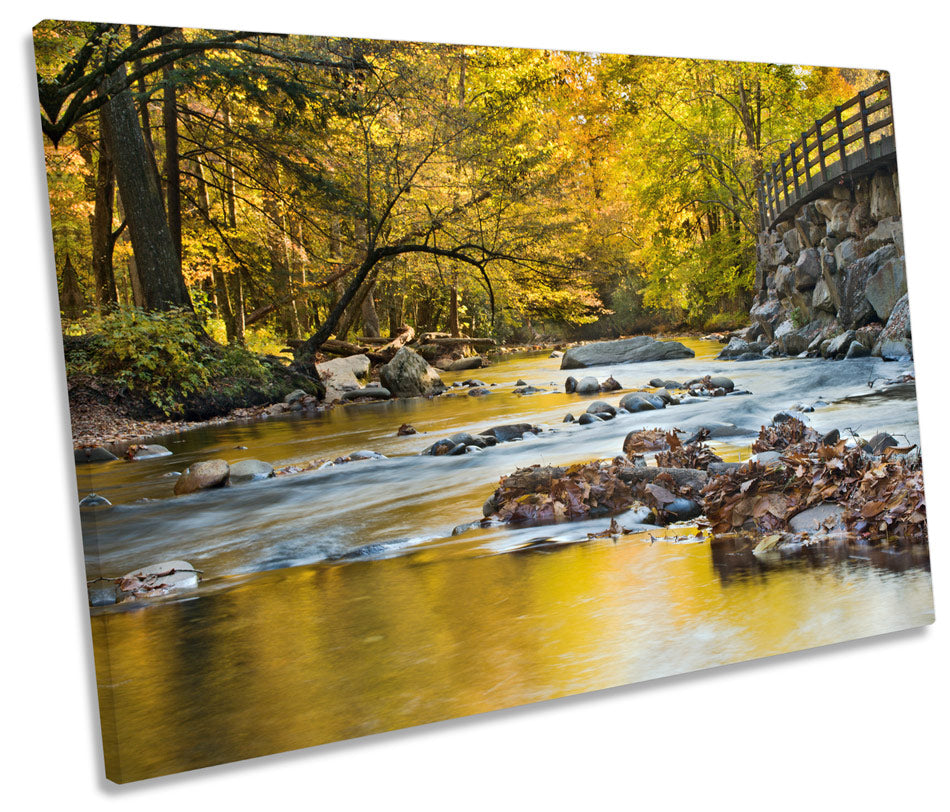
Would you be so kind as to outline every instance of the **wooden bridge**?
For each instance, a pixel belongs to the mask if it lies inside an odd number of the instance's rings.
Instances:
[[[846,178],[851,181],[872,174],[881,166],[893,166],[896,162],[890,82],[888,78],[863,91],[818,120],[784,151],[765,175],[757,190],[761,229],[765,230],[790,216],[792,210],[799,205],[824,196],[832,186]]]

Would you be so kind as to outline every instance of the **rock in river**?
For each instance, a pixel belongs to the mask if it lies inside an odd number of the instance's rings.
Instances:
[[[539,433],[540,429],[530,424],[507,424],[493,427],[484,431],[480,432],[480,436],[489,436],[493,437],[499,442],[507,442],[512,440],[521,438],[526,432]]]
[[[229,480],[231,484],[239,484],[269,478],[274,476],[274,468],[270,464],[260,460],[250,459],[241,460],[231,465],[229,471]]]
[[[571,348],[566,351],[561,361],[561,369],[572,369],[603,365],[668,360],[694,357],[695,353],[681,343],[673,341],[660,341],[648,336],[637,336],[632,338],[595,343]]]
[[[348,390],[342,394],[342,400],[346,401],[361,398],[369,398],[379,400],[386,400],[391,398],[391,394],[389,390],[383,387],[373,386],[368,386],[361,389]]]
[[[395,397],[410,397],[437,394],[443,391],[445,387],[436,370],[426,362],[424,358],[408,347],[401,347],[390,362],[380,368],[380,381]]]
[[[664,409],[666,404],[663,399],[651,393],[643,392],[631,392],[624,396],[620,402],[620,407],[629,412],[638,412],[642,411]]]
[[[148,444],[130,447],[128,454],[129,458],[135,461],[167,456],[173,453],[164,446],[156,444]]]
[[[615,417],[617,412],[616,408],[604,401],[595,401],[589,405],[586,411],[589,413],[598,415],[605,419]]]
[[[108,507],[113,504],[107,499],[95,493],[90,493],[79,502],[80,508]]]
[[[315,365],[315,370],[326,388],[325,399],[328,403],[341,398],[346,391],[360,388],[359,378],[364,378],[368,375],[370,367],[370,359],[365,355],[360,354],[342,358],[337,358]]]
[[[187,494],[206,489],[221,487],[227,484],[230,470],[229,464],[225,460],[215,459],[195,463],[183,472],[182,476],[176,480],[174,491],[176,495]]]
[[[575,387],[574,392],[578,394],[588,394],[599,393],[601,390],[600,384],[596,378],[591,376],[587,376],[578,381]]]
[[[581,415],[577,422],[581,425],[586,425],[592,423],[601,422],[604,418],[599,414],[587,412]]]
[[[163,562],[130,572],[120,578],[118,582],[118,591],[120,599],[129,600],[162,596],[174,590],[194,588],[198,586],[198,573],[189,562],[179,560]]]
[[[118,458],[105,448],[101,446],[96,446],[92,447],[85,447],[74,449],[74,459],[75,463],[97,462],[115,460]]]

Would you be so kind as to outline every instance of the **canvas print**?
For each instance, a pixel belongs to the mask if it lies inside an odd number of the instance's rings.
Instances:
[[[933,616],[905,254],[895,136],[899,107],[887,71],[46,20],[33,30],[43,137],[106,772],[114,782],[132,781],[928,624]]]

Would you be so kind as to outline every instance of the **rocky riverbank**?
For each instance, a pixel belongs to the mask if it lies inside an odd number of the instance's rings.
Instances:
[[[818,357],[838,359],[874,356],[889,359],[913,357],[897,174],[882,170],[870,178],[864,178],[851,185],[835,186],[831,195],[802,205],[792,216],[758,235],[754,306],[750,310],[751,327],[739,332],[720,357],[725,359],[744,360],[780,356]]]

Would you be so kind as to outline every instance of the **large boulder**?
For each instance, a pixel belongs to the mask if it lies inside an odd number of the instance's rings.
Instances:
[[[904,294],[896,303],[885,326],[878,336],[871,354],[887,359],[898,359],[912,356],[911,332],[908,296]]]
[[[380,368],[380,380],[382,385],[396,397],[426,396],[442,392],[446,388],[436,370],[431,366],[417,353],[407,347],[401,347],[390,362]]]
[[[774,330],[781,322],[783,314],[780,302],[776,299],[769,299],[764,302],[753,307],[749,313],[754,323],[758,324],[767,338],[771,341],[774,337]]]
[[[885,170],[878,170],[871,182],[870,215],[876,222],[900,214],[898,200],[890,174]]]
[[[837,289],[839,304],[838,319],[846,328],[851,329],[862,326],[873,318],[874,311],[866,295],[868,281],[878,268],[873,255],[858,259],[838,272]]]
[[[694,357],[694,351],[675,341],[660,341],[648,336],[638,336],[631,338],[590,344],[568,349],[561,360],[561,369],[571,369],[605,365],[668,360]]]
[[[871,256],[882,255],[877,271],[869,278],[865,292],[868,300],[882,322],[886,322],[898,300],[907,293],[907,285],[903,258],[897,255],[897,249],[892,246],[887,246],[880,249]]]
[[[830,288],[826,280],[822,277],[815,286],[812,296],[812,309],[818,312],[825,312],[833,314],[836,312],[836,305]]]
[[[800,328],[783,336],[780,340],[786,354],[791,355],[797,355],[807,350],[814,340],[820,336],[825,325],[822,321],[815,320]]]
[[[795,281],[795,268],[790,265],[782,265],[777,269],[774,279],[774,286],[777,294],[781,297],[786,297],[790,295],[794,289]]]
[[[903,255],[904,247],[901,218],[889,218],[879,222],[876,226],[865,238],[864,243],[866,248],[873,251],[887,244],[894,244]]]
[[[794,288],[799,291],[808,291],[814,288],[821,274],[821,264],[818,250],[814,248],[807,248],[801,252],[794,273]]]
[[[848,201],[840,201],[834,206],[828,227],[828,233],[841,238],[845,237],[848,232],[848,225],[852,209],[852,204]]]
[[[340,400],[345,392],[360,388],[360,378],[364,378],[368,375],[370,367],[370,359],[365,355],[360,354],[352,356],[332,359],[315,365],[315,369],[319,378],[324,384],[326,388],[325,401],[329,402]]]
[[[848,330],[832,338],[824,353],[828,358],[842,358],[848,350],[851,344],[856,338],[856,334],[854,330]]]
[[[838,244],[834,250],[834,258],[836,267],[836,271],[842,271],[854,262],[859,258],[859,244],[854,238],[849,238]]]
[[[732,360],[752,351],[751,346],[748,342],[738,337],[732,337],[725,348],[716,356],[717,360]],[[654,383],[651,380],[651,385]]]
[[[228,483],[230,468],[227,462],[221,459],[214,459],[191,464],[176,481],[174,491],[176,495],[189,494],[201,490],[222,487]]]

